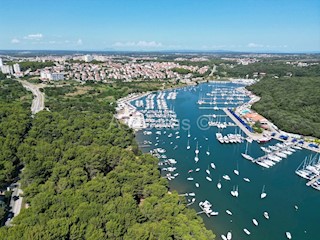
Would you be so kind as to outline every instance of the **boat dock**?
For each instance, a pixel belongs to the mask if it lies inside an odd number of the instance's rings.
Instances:
[[[310,143],[306,142],[302,143],[304,144],[296,144],[296,145],[308,150],[315,152],[320,153],[320,148],[313,148],[307,145]],[[281,134],[277,134],[273,136],[271,136],[271,137],[276,140],[283,142],[288,142],[288,141],[290,142],[294,139],[290,137],[286,140],[285,140],[281,138],[280,137]],[[283,133],[283,135],[287,135],[287,133]]]
[[[248,130],[235,116],[231,114],[229,110],[227,108],[223,108],[223,110],[226,114],[227,116],[231,118],[234,123],[243,131],[246,135],[254,140],[258,140],[262,138],[264,138],[258,134],[253,133]]]

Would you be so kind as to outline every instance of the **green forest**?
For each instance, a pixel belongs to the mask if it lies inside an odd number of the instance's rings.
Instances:
[[[267,76],[276,76],[280,77],[285,76],[288,74],[292,74],[292,76],[300,77],[305,76],[320,76],[320,65],[313,65],[306,67],[301,67],[285,64],[287,63],[272,61],[270,62],[266,61],[258,62],[247,65],[235,65],[232,67],[224,64],[220,65],[217,69],[220,75],[222,73],[227,77],[245,78],[247,74],[251,78],[253,75],[253,73],[260,73],[262,72],[267,74]]]
[[[24,169],[21,175],[21,182],[24,193],[24,200],[29,207],[22,209],[21,213],[13,220],[13,227],[0,227],[0,239],[33,239],[187,239],[214,239],[214,234],[206,229],[201,218],[196,215],[195,211],[187,208],[185,199],[178,196],[177,192],[169,193],[167,180],[161,177],[157,164],[157,159],[147,154],[141,154],[134,139],[134,133],[127,127],[119,123],[113,116],[115,105],[113,101],[129,92],[153,87],[137,84],[133,86],[117,85],[104,86],[100,84],[81,86],[69,86],[66,91],[59,87],[45,88],[46,98],[46,105],[51,110],[40,112],[30,121],[29,107],[18,105],[11,109],[15,118],[20,117],[19,122],[23,127],[18,131],[17,126],[1,119],[1,123],[9,125],[2,128],[8,131],[16,131],[17,137],[14,154],[17,158],[19,163],[23,163]],[[0,103],[14,104],[14,100],[5,100]],[[83,88],[81,93],[78,88]]]
[[[255,84],[247,87],[251,91],[257,95],[261,96],[261,100],[253,105],[253,109],[272,121],[276,125],[281,129],[285,131],[320,138],[320,96],[319,92],[320,86],[320,77],[294,77],[292,78],[281,78],[277,79],[271,78],[266,78],[261,80]]]

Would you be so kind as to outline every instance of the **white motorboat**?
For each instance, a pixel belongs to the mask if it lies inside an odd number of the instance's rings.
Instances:
[[[269,215],[268,212],[264,212],[263,214],[266,219],[269,219]]]
[[[249,182],[250,182],[250,179],[248,178],[243,178],[244,181]]]
[[[221,235],[221,238],[224,240],[228,240],[226,236],[225,235]]]
[[[227,240],[231,240],[232,238],[232,234],[233,233],[229,232],[227,234]]]
[[[223,175],[223,178],[228,181],[232,180],[231,179],[228,175]]]
[[[252,233],[247,229],[245,228],[243,229],[246,234],[249,235]]]
[[[288,239],[292,239],[292,236],[290,232],[286,232],[286,236]]]
[[[252,220],[252,221],[255,226],[258,226],[259,225],[257,220],[255,219]]]
[[[195,179],[192,177],[188,177],[187,180],[189,181],[193,181]]]
[[[223,188],[222,187],[220,180],[219,181],[217,184],[217,188],[219,189]]]
[[[218,212],[214,212],[214,211],[209,214],[212,216],[216,216],[220,213]]]
[[[207,176],[206,179],[211,182],[213,180],[211,178]]]
[[[212,169],[216,169],[216,167],[214,163],[212,163],[210,164]]]
[[[199,183],[195,183],[195,185],[198,189],[200,185],[199,184]]]
[[[196,170],[194,171],[199,172],[200,170],[200,168],[196,168]]]
[[[229,210],[226,210],[226,213],[231,216],[232,214],[233,213]]]

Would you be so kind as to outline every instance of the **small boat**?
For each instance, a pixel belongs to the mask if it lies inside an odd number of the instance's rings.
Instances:
[[[288,239],[292,239],[292,236],[290,232],[286,232],[286,236]]]
[[[230,192],[233,197],[235,197],[235,187],[232,188],[234,189]]]
[[[228,240],[226,236],[225,235],[221,235],[221,238],[224,240]]]
[[[221,186],[220,180],[217,184],[217,188],[220,189],[221,189],[222,185]]]
[[[212,169],[216,169],[216,167],[214,163],[212,163],[210,164]]]
[[[214,211],[209,214],[212,216],[216,216],[220,213],[218,212],[214,212]]]
[[[237,185],[235,192],[235,197],[238,197],[239,196],[239,192],[238,187]]]
[[[195,179],[192,177],[188,177],[187,180],[189,181],[193,181]]]
[[[206,172],[209,176],[210,174],[210,170],[208,169],[207,168]]]
[[[196,172],[200,171],[200,168],[196,168],[195,172],[196,170]]]
[[[199,152],[198,145],[198,141],[197,143],[195,153],[198,154]]]
[[[231,180],[229,176],[227,175],[223,175],[223,177],[225,180],[230,181]]]
[[[190,138],[191,134],[190,135],[190,130],[188,130],[188,134],[187,137]]]
[[[261,196],[260,194],[261,199],[265,198],[267,195],[265,192],[265,186],[264,184],[262,191]]]
[[[200,187],[199,183],[195,183],[195,185],[198,189],[199,185]]]
[[[269,219],[269,215],[268,212],[264,212],[263,214],[266,219]]]
[[[243,229],[246,234],[249,235],[252,233],[247,229],[245,228]]]
[[[187,195],[191,196],[195,196],[195,193],[192,192]]]
[[[194,159],[196,163],[199,161],[198,155],[197,157],[196,155]]]
[[[189,140],[188,138],[187,150],[191,149],[190,148],[190,145]]]
[[[210,154],[209,147],[208,145],[208,151],[207,149],[206,153],[209,157]]]
[[[230,210],[226,210],[226,212],[228,215],[232,215],[232,212]]]
[[[232,239],[232,234],[233,233],[229,232],[227,234],[227,239],[230,240]]]
[[[254,158],[247,154],[241,153],[242,156],[246,159],[252,161],[254,161]]]
[[[237,175],[239,175],[239,171],[235,169],[233,172]]]
[[[250,179],[248,178],[243,178],[244,181],[249,182],[250,182]]]
[[[257,220],[255,219],[252,220],[252,221],[255,226],[258,226],[259,225]]]
[[[206,179],[211,182],[213,180],[211,178],[207,176]]]

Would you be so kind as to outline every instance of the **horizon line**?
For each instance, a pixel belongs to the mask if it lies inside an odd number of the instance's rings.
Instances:
[[[2,51],[27,51],[31,52],[42,51],[48,51],[57,52],[61,51],[70,52],[110,52],[131,53],[176,53],[174,52],[181,53],[223,53],[252,54],[320,54],[320,50],[298,51],[251,51],[229,50],[208,50],[186,49],[172,49],[164,50],[166,49],[158,50],[147,50],[143,49],[135,50],[123,50],[109,49],[99,50],[69,49],[0,49],[0,53]]]

